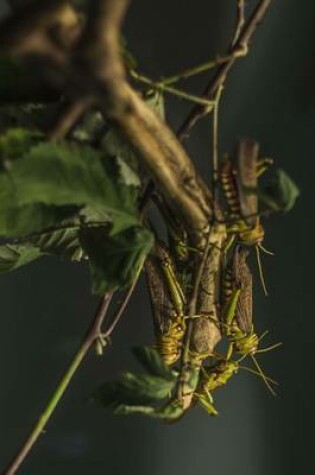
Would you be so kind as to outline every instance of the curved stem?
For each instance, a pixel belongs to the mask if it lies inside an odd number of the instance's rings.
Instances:
[[[68,387],[73,377],[87,353],[101,333],[102,324],[106,316],[113,294],[112,292],[104,294],[92,324],[83,342],[71,362],[66,372],[60,381],[41,415],[18,453],[14,458],[2,475],[14,475],[22,464],[25,459],[42,433],[49,420],[53,413]]]

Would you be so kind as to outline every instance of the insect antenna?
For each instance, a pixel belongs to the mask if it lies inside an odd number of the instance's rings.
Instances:
[[[281,346],[282,346],[282,342],[278,342],[278,343],[272,345],[266,348],[263,348],[256,351],[256,354],[259,354],[268,352]]]
[[[243,370],[245,370],[261,378],[261,374],[260,373],[256,371],[251,368],[247,367],[248,366],[239,365],[239,368]],[[265,376],[265,377],[268,382],[278,386],[279,384],[278,382],[274,380],[267,376]]]
[[[268,381],[268,379],[264,373],[262,369],[254,355],[250,355],[256,368],[257,368],[258,372],[265,383],[270,392],[273,396],[276,396],[276,393],[271,386]]]
[[[268,292],[266,286],[263,270],[261,261],[259,249],[262,247],[258,245],[255,246],[257,261],[258,267],[260,280],[262,285],[263,289],[265,295],[268,296]]]
[[[282,346],[282,342],[278,342],[268,347],[257,350],[256,349],[256,354],[269,352],[270,351],[279,347]],[[258,340],[259,340],[260,343],[261,341],[269,332],[270,331],[266,330],[260,336]]]
[[[257,164],[256,171],[257,178],[261,177],[270,166],[274,163],[273,159],[269,158],[266,158],[258,160]]]
[[[266,330],[260,335],[258,341],[259,339],[259,343],[269,332],[269,330]]]
[[[274,253],[270,251],[263,246],[261,245],[263,244],[259,243],[258,246],[264,253],[270,255],[274,256]]]

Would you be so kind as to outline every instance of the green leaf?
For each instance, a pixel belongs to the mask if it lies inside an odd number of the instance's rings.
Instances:
[[[154,417],[156,411],[155,407],[151,406],[131,405],[123,404],[121,404],[114,408],[114,414],[119,415],[126,415],[139,414],[147,416]]]
[[[162,400],[168,397],[175,385],[175,381],[170,381],[160,377],[143,374],[136,375],[128,372],[123,374],[123,381],[128,389],[128,393],[132,393],[132,397],[134,397],[138,402],[153,401],[157,401]]]
[[[153,236],[148,230],[138,227],[131,228],[113,236],[109,234],[108,229],[104,227],[84,228],[81,233],[81,240],[82,246],[89,258],[93,282],[92,293],[99,294],[103,294],[111,290],[128,285],[136,278],[141,270],[147,255],[150,251],[153,245]]]
[[[155,89],[151,89],[146,93],[145,98],[145,100],[148,105],[153,109],[154,109],[159,116],[164,120],[165,118],[165,114],[164,97],[163,93],[160,91]]]
[[[6,237],[13,237],[15,238],[27,236],[40,231],[44,229],[54,227],[57,223],[74,214],[76,208],[70,207],[59,207],[47,206],[40,204],[17,206],[11,205],[0,198],[0,235]]]
[[[80,231],[81,227],[78,225],[65,224],[52,230],[46,230],[30,236],[29,241],[40,249],[40,251],[50,254],[58,255],[71,260],[72,261],[81,261],[84,257],[84,253],[80,241]]]
[[[182,405],[175,401],[172,401],[160,408],[158,408],[155,412],[154,417],[162,418],[163,419],[173,421],[178,419],[184,414],[184,410],[182,406]]]
[[[141,183],[139,176],[135,173],[135,172],[122,157],[118,155],[116,159],[117,159],[117,164],[119,168],[119,174],[122,181],[124,183],[128,186],[139,187],[140,187]]]
[[[174,403],[170,403],[165,406],[161,408],[157,408],[153,406],[149,406],[123,405],[124,404],[119,405],[114,409],[114,413],[118,415],[124,415],[139,414],[159,419],[168,420],[173,421],[178,419],[182,416],[184,412],[183,408],[178,404]]]
[[[101,113],[97,111],[89,111],[80,122],[78,126],[77,125],[71,135],[71,137],[80,142],[88,144],[93,144],[97,139],[100,135],[105,126],[105,122]]]
[[[19,208],[37,203],[48,205],[60,206],[67,205],[88,206],[102,214],[112,226],[111,233],[116,233],[138,223],[136,204],[137,194],[134,188],[130,187],[118,180],[119,176],[118,167],[114,160],[101,154],[89,147],[74,147],[52,143],[43,143],[34,147],[20,159],[11,163],[10,170],[0,174],[0,214],[5,212],[9,208]],[[0,226],[0,234],[4,234]]]
[[[130,186],[140,187],[141,182],[138,173],[138,160],[131,146],[126,141],[120,132],[116,127],[112,127],[104,136],[101,142],[101,148],[108,154],[116,158],[120,169],[120,175],[124,183]],[[153,109],[164,119],[165,115],[163,94],[159,91],[155,90],[151,90],[145,94],[144,98],[147,104]]]
[[[138,413],[157,418],[171,420],[178,419],[183,413],[183,408],[178,402],[170,399],[177,382],[176,376],[169,368],[165,366],[156,351],[149,348],[145,347],[134,349],[134,353],[143,366],[147,369],[148,373],[142,374],[135,374],[128,372],[123,373],[119,381],[106,383],[100,388],[96,394],[96,399],[100,401],[106,408],[113,410],[115,414],[125,415]],[[158,402],[159,406],[155,406]]]
[[[36,247],[28,245],[19,245],[9,244],[0,246],[0,272],[7,272],[12,271],[29,263],[37,259],[42,256],[41,250]]]
[[[116,382],[108,382],[102,385],[98,391],[96,397],[104,406],[114,408],[120,405],[135,406],[135,405],[140,406],[163,400],[169,397],[175,385],[175,381],[170,381],[160,377],[143,374],[135,374],[128,372],[122,374],[120,381]]]
[[[104,136],[101,143],[101,147],[104,152],[109,155],[116,158],[119,169],[120,180],[128,186],[140,187],[140,179],[137,173],[138,161],[132,149],[122,136],[118,129],[113,126]]]
[[[263,202],[273,210],[276,211],[282,211],[287,212],[291,210],[294,206],[298,197],[300,194],[300,190],[290,176],[282,169],[278,169],[276,172],[276,176],[272,182],[264,189],[262,193],[259,193],[259,199]]]
[[[29,152],[32,147],[36,144],[43,140],[43,134],[37,131],[33,131],[21,128],[12,128],[7,131],[5,135],[0,135],[0,160],[3,165],[9,167],[11,161],[19,158],[23,155]]]
[[[171,381],[175,381],[176,376],[172,370],[165,364],[163,360],[159,354],[155,349],[148,347],[137,347],[132,349],[135,356],[140,363],[147,372],[152,375],[161,377]]]

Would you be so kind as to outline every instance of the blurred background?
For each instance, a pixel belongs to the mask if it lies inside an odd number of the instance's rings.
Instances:
[[[315,387],[313,382],[315,365],[314,262],[315,223],[314,216],[315,164],[314,140],[315,136],[315,3],[311,0],[273,2],[269,12],[254,38],[249,56],[238,61],[227,81],[220,114],[220,153],[231,152],[238,138],[248,135],[260,141],[262,154],[271,157],[294,178],[301,190],[301,196],[294,210],[290,214],[267,219],[265,245],[276,254],[262,257],[270,296],[265,298],[259,285],[255,288],[254,316],[259,332],[270,330],[265,344],[282,341],[283,347],[260,357],[260,361],[267,374],[279,381],[278,396],[273,398],[259,379],[242,372],[215,395],[219,416],[213,419],[197,408],[173,426],[138,416],[125,418],[111,415],[98,406],[86,402],[89,396],[102,381],[114,377],[122,369],[135,367],[130,351],[131,346],[147,344],[152,337],[148,300],[143,283],[139,286],[124,318],[113,337],[112,345],[101,359],[91,353],[82,366],[43,435],[20,471],[26,475],[85,474],[189,475],[206,473],[244,475],[287,475],[315,471],[313,440]],[[10,275],[0,276],[1,320],[0,343],[0,468],[4,467],[19,447],[44,405],[77,348],[98,302],[89,294],[88,269],[51,258],[31,265]],[[140,70],[157,78],[205,61],[225,52],[233,33],[237,0],[195,0],[191,2],[180,0],[132,0],[124,34],[138,61]],[[204,177],[208,175],[210,155],[210,122],[207,118],[192,133],[188,148]],[[167,101],[167,119],[176,131],[188,110],[187,104],[171,98]],[[199,93],[207,81],[207,77],[188,83],[191,91]],[[8,2],[0,0],[1,15],[10,14]],[[256,2],[248,1],[248,9]]]

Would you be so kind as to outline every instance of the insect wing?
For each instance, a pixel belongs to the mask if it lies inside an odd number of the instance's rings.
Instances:
[[[239,246],[235,248],[234,255],[234,275],[236,287],[241,289],[240,295],[237,303],[236,314],[235,316],[239,327],[245,334],[249,334],[252,330],[253,305],[252,286],[252,274],[246,260],[249,253],[248,250]]]
[[[157,337],[163,334],[167,331],[167,327],[173,313],[173,309],[160,266],[157,260],[154,256],[150,255],[146,260],[144,268],[145,268],[145,272],[146,282],[150,298],[152,314],[153,316],[154,332]]]
[[[245,221],[247,225],[253,227],[256,222],[258,210],[257,181],[257,165],[259,153],[259,144],[253,140],[248,138],[245,138],[239,141],[235,158],[235,167],[237,174],[237,179],[236,181],[241,215]]]

